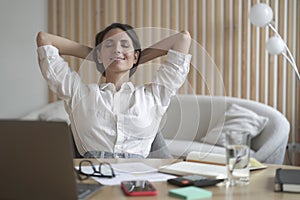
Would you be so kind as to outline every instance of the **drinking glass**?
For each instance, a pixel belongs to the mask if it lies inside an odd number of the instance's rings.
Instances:
[[[245,185],[249,184],[250,178],[249,162],[250,158],[250,133],[245,131],[229,131],[227,132],[226,133],[226,156],[227,172],[228,178],[227,185],[231,186],[238,185]]]

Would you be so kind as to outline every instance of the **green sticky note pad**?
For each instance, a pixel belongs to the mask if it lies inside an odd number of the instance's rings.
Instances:
[[[209,198],[212,197],[212,192],[207,190],[202,189],[194,186],[187,186],[189,187],[184,187],[176,189],[173,189],[169,190],[169,194],[170,196],[174,196],[189,200],[193,200],[205,198]]]

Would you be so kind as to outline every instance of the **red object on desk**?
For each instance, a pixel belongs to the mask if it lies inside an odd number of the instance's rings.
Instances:
[[[134,180],[130,181],[122,181],[121,183],[121,187],[124,193],[129,196],[150,196],[157,195],[157,191],[156,189],[149,181],[145,180]]]

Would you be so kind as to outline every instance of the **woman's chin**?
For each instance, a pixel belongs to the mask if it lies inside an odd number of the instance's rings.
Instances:
[[[125,67],[123,66],[125,65],[119,66],[121,65],[110,65],[112,66],[108,66],[110,67],[106,69],[106,72],[111,74],[124,73],[129,73],[130,69],[131,68]]]

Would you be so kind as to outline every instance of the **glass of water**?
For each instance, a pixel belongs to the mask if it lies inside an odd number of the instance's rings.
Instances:
[[[226,133],[226,159],[228,179],[227,184],[228,186],[241,185],[245,185],[249,184],[250,178],[249,162],[250,158],[250,134],[249,132],[241,131],[229,131],[227,132]]]

